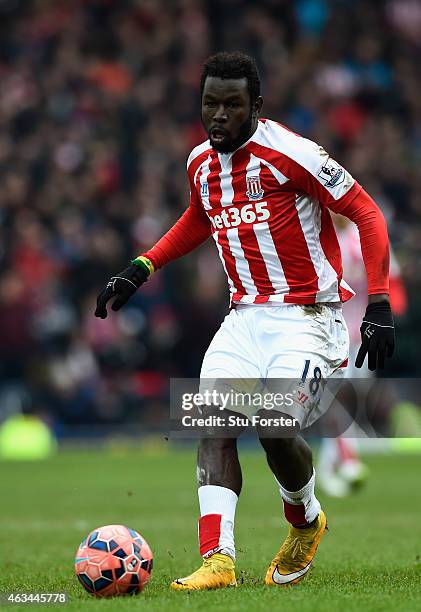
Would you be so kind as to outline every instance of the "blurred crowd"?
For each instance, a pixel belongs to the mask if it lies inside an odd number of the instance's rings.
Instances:
[[[150,424],[159,418],[167,398],[169,376],[197,376],[204,351],[227,308],[227,288],[219,262],[210,244],[154,275],[123,311],[100,321],[93,317],[95,297],[110,275],[126,267],[128,260],[155,243],[189,203],[184,164],[191,147],[205,139],[199,116],[199,79],[203,61],[214,51],[242,49],[256,57],[261,73],[265,116],[281,121],[296,131],[320,143],[352,173],[382,207],[389,223],[391,238],[409,294],[409,312],[399,326],[399,351],[389,373],[416,376],[420,371],[417,356],[421,299],[421,222],[421,83],[418,58],[421,52],[421,2],[417,0],[295,0],[0,0],[0,416],[21,409],[46,415],[58,430],[73,424],[110,424],[141,419]]]

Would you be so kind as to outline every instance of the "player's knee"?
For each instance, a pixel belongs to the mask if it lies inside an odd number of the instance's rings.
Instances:
[[[198,465],[209,473],[219,472],[219,466],[223,464],[232,457],[236,456],[237,453],[236,440],[228,438],[206,438],[199,439],[198,452]]]
[[[230,468],[238,459],[236,443],[236,439],[210,438],[204,438],[199,440],[198,452],[197,475],[197,481],[199,486],[209,485],[226,486],[226,475]]]

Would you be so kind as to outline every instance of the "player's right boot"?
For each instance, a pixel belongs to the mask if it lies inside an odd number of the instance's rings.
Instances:
[[[197,570],[187,577],[177,579],[172,582],[170,588],[177,590],[200,590],[222,588],[232,586],[236,587],[237,583],[235,575],[235,567],[233,559],[229,556],[221,553],[216,553],[203,560],[203,565]]]
[[[311,565],[321,539],[326,529],[327,524],[326,517],[322,510],[313,524],[306,528],[296,528],[290,525],[288,536],[277,554],[268,568],[265,580],[266,585],[290,586],[299,582],[305,577]]]

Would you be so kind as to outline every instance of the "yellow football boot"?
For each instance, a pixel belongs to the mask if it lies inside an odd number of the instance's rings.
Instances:
[[[186,577],[177,579],[172,582],[170,588],[177,590],[200,590],[220,588],[232,586],[236,587],[237,585],[235,574],[235,567],[233,559],[229,556],[221,553],[216,553],[205,559],[202,566],[192,574]]]
[[[265,579],[265,584],[270,585],[289,586],[300,582],[306,575],[309,570],[321,539],[326,529],[327,522],[325,514],[321,511],[318,516],[317,520],[313,526],[306,528],[295,528],[290,525],[288,536],[277,554],[269,566]]]

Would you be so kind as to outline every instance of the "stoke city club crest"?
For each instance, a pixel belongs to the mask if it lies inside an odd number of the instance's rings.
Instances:
[[[259,176],[248,176],[246,179],[247,185],[247,189],[246,194],[250,200],[258,200],[263,198],[264,194],[261,184]]]

